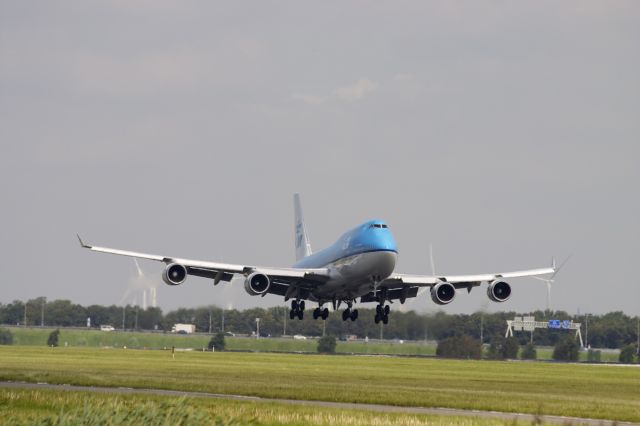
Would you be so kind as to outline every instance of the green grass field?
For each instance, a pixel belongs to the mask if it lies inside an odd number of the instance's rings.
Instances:
[[[126,346],[130,348],[171,348],[169,347],[200,349],[207,346],[210,336],[201,334],[191,335],[183,335],[167,333],[133,332],[123,332],[119,331],[107,332],[92,330],[64,329],[60,330],[59,342],[61,346],[86,347],[121,347]],[[385,342],[339,341],[336,350],[341,353],[416,355],[434,356],[436,347],[433,343],[417,342],[393,343]],[[316,352],[317,340],[313,339],[303,340],[295,340],[291,338],[263,338],[259,339],[226,337],[227,349],[232,350],[284,352]],[[14,345],[45,345],[49,334],[54,328],[28,328],[12,327],[10,329],[14,336]]]
[[[170,389],[294,399],[388,404],[404,406],[444,407],[513,412],[536,413],[633,421],[640,422],[640,368],[630,367],[524,362],[462,361],[427,358],[368,357],[251,353],[179,352],[174,361],[169,351],[81,348],[63,348],[0,346],[0,380],[10,380],[88,385]]]
[[[63,329],[60,332],[59,342],[61,346],[67,345],[74,347],[96,347],[163,348],[169,348],[173,346],[180,348],[202,349],[207,346],[210,336],[201,334],[191,335],[181,335],[166,333],[134,332],[103,332],[96,330]],[[435,356],[436,344],[432,342],[417,341],[393,342],[379,342],[374,339],[368,342],[358,341],[339,341],[336,349],[338,353],[403,355],[422,356]],[[227,350],[236,350],[270,352],[302,352],[315,353],[317,344],[316,339],[302,340],[294,340],[290,338],[263,338],[259,339],[226,337]],[[45,345],[49,334],[54,328],[32,328],[10,327],[16,345]],[[553,348],[538,347],[538,360],[551,360]],[[618,362],[618,353],[602,352],[602,362]],[[586,352],[580,352],[580,361],[586,361]]]

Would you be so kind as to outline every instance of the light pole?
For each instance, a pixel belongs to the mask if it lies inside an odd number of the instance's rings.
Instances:
[[[636,324],[637,322],[636,329],[636,340],[637,338],[636,347],[636,355],[640,356],[640,316],[639,314],[636,318]]]
[[[535,315],[534,313],[530,313],[530,317],[533,321],[534,319],[534,326],[531,327],[530,334],[530,344],[533,345],[534,341],[533,342],[534,337],[535,323]]]
[[[424,336],[425,344],[428,340],[428,319],[426,314],[424,317]]]
[[[44,327],[44,311],[46,302],[46,298],[45,296],[42,300],[41,311],[41,327]]]
[[[256,323],[256,339],[259,339],[260,335],[260,327],[259,329],[260,322],[260,318],[257,318],[255,319]]]
[[[221,329],[224,334],[225,320],[225,310],[223,306],[222,311],[222,322]],[[233,308],[233,307],[232,303],[228,303],[227,308],[227,310],[231,311]]]
[[[283,332],[283,336],[286,336],[287,318],[287,308],[285,305],[284,311],[284,315]]]
[[[126,306],[127,305],[123,306],[123,310],[122,325],[122,329],[124,332],[125,328],[125,312]]]
[[[590,314],[585,314],[585,324],[586,322],[585,329],[585,348],[589,349],[588,336],[588,321]]]

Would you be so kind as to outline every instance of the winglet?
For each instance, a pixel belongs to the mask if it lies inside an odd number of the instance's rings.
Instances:
[[[81,247],[85,248],[89,248],[90,250],[91,246],[86,244],[85,244],[79,235],[78,233],[77,236],[77,237],[81,246]]]
[[[552,257],[552,266],[551,266],[554,271],[556,270],[556,262],[555,257]]]

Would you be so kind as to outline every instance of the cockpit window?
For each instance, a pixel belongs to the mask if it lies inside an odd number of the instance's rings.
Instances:
[[[371,223],[370,228],[388,228],[388,226],[384,224],[372,224]]]

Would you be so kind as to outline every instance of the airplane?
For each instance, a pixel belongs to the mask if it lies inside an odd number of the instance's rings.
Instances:
[[[342,313],[343,321],[358,319],[358,310],[353,308],[358,298],[360,303],[377,303],[374,322],[388,324],[391,302],[398,301],[403,305],[408,298],[417,297],[420,289],[429,289],[432,301],[439,305],[446,305],[452,302],[458,290],[465,289],[469,292],[486,281],[488,298],[494,302],[504,302],[511,297],[511,287],[504,279],[552,274],[556,271],[555,261],[551,267],[510,272],[469,275],[421,275],[401,274],[394,271],[398,254],[396,242],[388,225],[383,220],[369,220],[346,232],[332,245],[320,251],[312,252],[303,217],[299,194],[294,194],[295,243],[296,264],[289,268],[267,267],[194,260],[114,249],[88,245],[77,235],[81,247],[99,252],[157,261],[166,263],[161,279],[169,286],[183,285],[189,275],[213,280],[214,287],[222,281],[229,282],[237,275],[244,277],[244,289],[252,296],[264,296],[268,294],[283,296],[285,301],[291,300],[290,318],[304,319],[305,301],[317,302],[317,306],[313,312],[313,318],[326,320],[330,312],[325,305],[331,303],[335,311],[343,303],[347,304]]]

